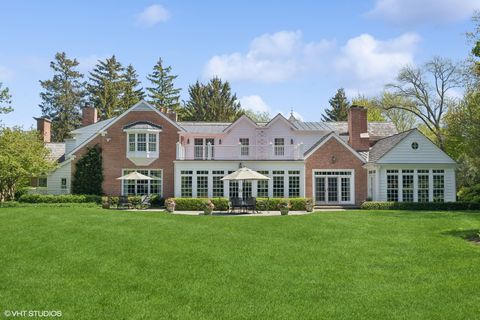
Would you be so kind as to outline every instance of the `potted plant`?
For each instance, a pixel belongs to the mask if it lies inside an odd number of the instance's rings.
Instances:
[[[307,212],[312,212],[314,207],[313,202],[314,201],[310,198],[306,198],[305,203],[305,208]]]
[[[278,203],[278,207],[281,213],[281,215],[288,215],[289,210],[291,207],[291,205],[289,201],[287,200],[282,200]]]
[[[206,215],[210,215],[215,207],[215,206],[211,200],[209,198],[204,204],[204,208],[203,208],[205,216]]]
[[[106,196],[102,196],[102,208],[106,209],[110,209],[110,204],[109,197]]]
[[[165,205],[167,212],[173,213],[175,209],[176,204],[174,200],[174,198],[169,198],[165,201]]]

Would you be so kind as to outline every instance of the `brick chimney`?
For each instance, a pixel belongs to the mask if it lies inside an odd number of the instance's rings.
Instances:
[[[177,113],[173,111],[169,110],[165,113],[168,118],[175,122],[177,122]]]
[[[369,151],[369,138],[368,134],[367,113],[367,109],[360,106],[353,105],[349,108],[348,117],[348,122],[349,142],[350,146],[354,149],[358,151]]]
[[[97,122],[97,110],[95,107],[85,106],[86,107],[82,108],[82,126],[87,126],[93,124]]]
[[[40,118],[34,118],[37,122],[37,130],[40,134],[44,143],[50,143],[51,141],[51,120],[42,117]]]

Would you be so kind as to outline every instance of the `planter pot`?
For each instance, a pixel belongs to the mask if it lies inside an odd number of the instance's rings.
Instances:
[[[281,216],[282,215],[288,215],[289,211],[289,209],[280,209]]]
[[[103,202],[102,204],[102,208],[105,209],[110,209],[110,204],[107,202]]]
[[[175,209],[175,206],[167,206],[166,208],[167,212],[173,213]]]
[[[211,214],[213,210],[209,209],[204,209],[204,215],[211,215]]]
[[[306,207],[306,211],[308,212],[312,212],[313,210],[313,204],[307,204]]]

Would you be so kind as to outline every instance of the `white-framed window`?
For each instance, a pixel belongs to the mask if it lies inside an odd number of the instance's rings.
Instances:
[[[197,182],[196,180],[197,186],[197,197],[200,198],[207,198],[208,196],[208,176],[209,172],[208,170],[206,171],[200,170],[196,172],[197,176],[196,175]]]
[[[398,181],[399,183],[398,174],[398,170],[387,170],[387,201],[398,201]]]
[[[142,133],[128,133],[128,152],[157,152],[157,143],[158,145],[157,133]],[[146,142],[148,137],[148,143]]]
[[[242,186],[242,195],[243,199],[247,199],[252,197],[252,182],[250,181],[243,181]]]
[[[274,155],[277,156],[284,156],[285,152],[285,142],[284,138],[275,138],[274,141]]]
[[[438,170],[433,170],[433,202],[444,202],[445,185],[444,180],[444,170],[440,170],[436,169]]]
[[[268,197],[269,185],[269,180],[261,180],[257,181],[257,197],[262,198],[266,198]],[[259,171],[257,172],[261,174],[267,176],[269,175],[269,171]]]
[[[284,196],[284,176],[285,172],[283,171],[275,171],[275,170],[272,172],[273,176],[273,197],[276,198],[283,198]]]
[[[181,173],[181,197],[186,198],[191,198],[193,194],[193,171],[187,170],[182,170]]]
[[[147,195],[149,194],[162,196],[163,194],[162,185],[163,187],[163,173],[161,169],[139,169],[141,170],[133,169],[123,169],[123,175],[125,175],[135,171],[139,173],[154,178],[151,180],[122,180],[122,195]]]
[[[429,200],[429,171],[428,169],[426,170],[417,170],[417,192],[418,202],[428,202]]]
[[[249,156],[249,138],[240,138],[239,140],[240,146],[241,144],[240,155],[243,156]]]
[[[224,183],[221,179],[224,175],[224,171],[220,170],[216,170],[212,171],[212,195],[214,198],[217,197],[223,197],[224,195]]]
[[[288,191],[288,196],[289,198],[293,198],[300,197],[300,171],[298,170],[289,170],[288,173],[289,184]]]
[[[37,187],[39,187],[46,188],[47,186],[47,177],[39,177],[37,181]]]
[[[67,178],[61,178],[61,188],[62,190],[66,190],[67,188]]]
[[[407,170],[402,170],[402,201],[405,202],[413,202],[414,200],[414,170],[410,169],[405,169]]]

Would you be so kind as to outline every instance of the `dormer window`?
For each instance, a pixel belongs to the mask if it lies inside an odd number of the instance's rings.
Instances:
[[[129,159],[137,165],[148,165],[159,157],[158,147],[159,141],[159,135],[162,131],[162,127],[153,123],[145,121],[140,121],[125,126],[123,131],[127,133],[127,158]]]

